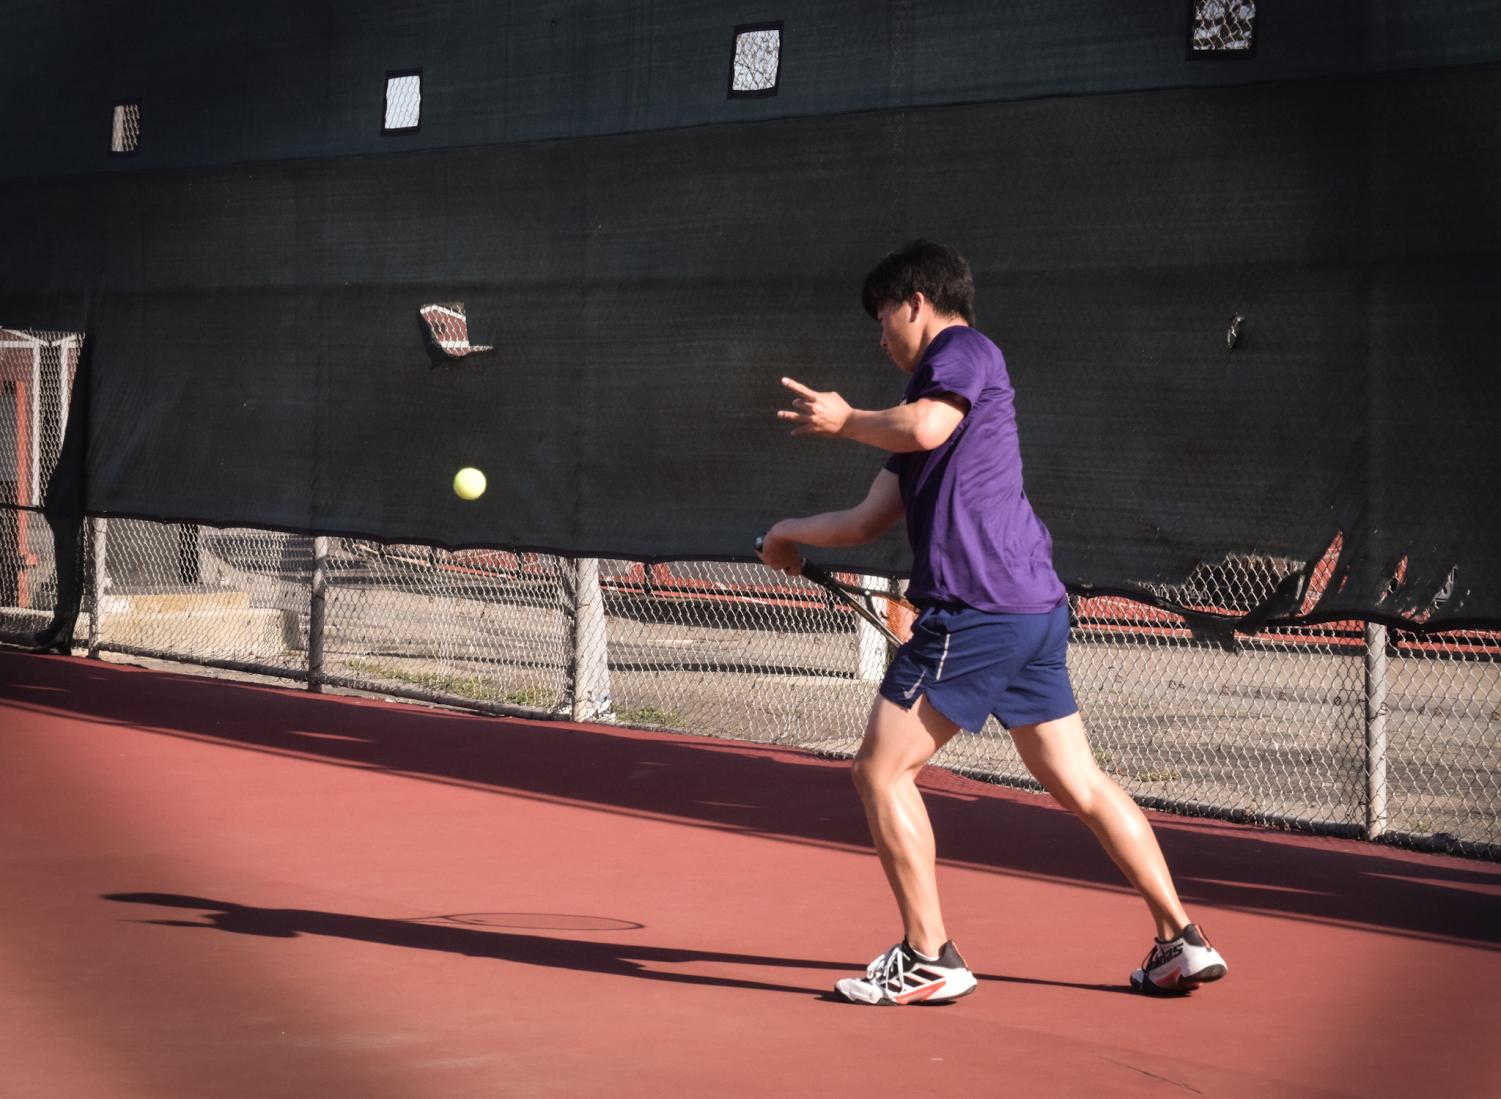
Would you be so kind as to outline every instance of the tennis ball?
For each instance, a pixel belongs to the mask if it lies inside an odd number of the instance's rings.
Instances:
[[[480,470],[472,467],[466,467],[459,470],[454,477],[453,486],[454,492],[461,498],[467,500],[474,500],[485,492],[487,483],[485,476]]]

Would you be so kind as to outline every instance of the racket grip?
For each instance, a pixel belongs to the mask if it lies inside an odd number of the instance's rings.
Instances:
[[[754,545],[756,551],[758,555],[763,551],[764,547],[765,535],[763,534],[756,537]],[[799,574],[806,576],[807,570],[810,566],[806,559],[800,559]]]
[[[832,577],[822,567],[803,558],[800,564],[800,575],[813,582],[828,587],[833,587]]]

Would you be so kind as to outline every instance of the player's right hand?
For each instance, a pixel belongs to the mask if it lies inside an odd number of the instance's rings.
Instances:
[[[757,553],[763,563],[770,567],[794,576],[801,574],[802,557],[797,543],[778,535],[775,526],[757,540]]]

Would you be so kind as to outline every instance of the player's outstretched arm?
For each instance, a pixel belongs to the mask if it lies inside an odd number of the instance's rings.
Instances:
[[[760,554],[762,561],[769,566],[796,575],[801,563],[800,545],[827,547],[858,545],[878,538],[903,518],[904,512],[897,475],[884,469],[876,475],[864,499],[853,508],[779,521],[767,531]]]
[[[854,409],[836,391],[818,392],[791,378],[783,378],[781,383],[795,394],[791,409],[778,411],[778,419],[795,425],[791,434],[847,438],[888,451],[901,453],[934,449],[949,438],[969,408],[963,398],[947,394],[881,410]]]

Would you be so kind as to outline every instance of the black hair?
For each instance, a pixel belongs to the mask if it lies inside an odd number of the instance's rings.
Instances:
[[[862,304],[871,318],[876,318],[882,305],[887,302],[906,302],[916,293],[922,293],[940,314],[959,317],[974,325],[975,290],[970,265],[954,248],[927,240],[916,240],[885,256],[867,276],[862,291]]]

